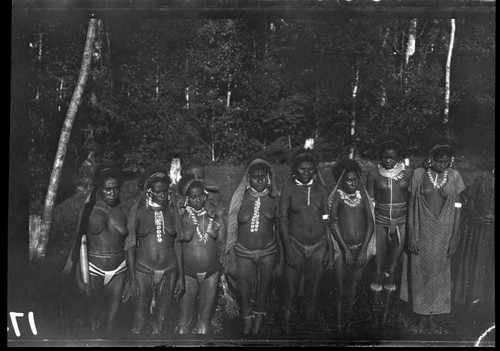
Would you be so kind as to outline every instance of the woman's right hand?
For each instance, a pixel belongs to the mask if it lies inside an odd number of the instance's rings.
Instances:
[[[289,266],[293,268],[297,268],[298,264],[294,251],[293,251],[291,248],[291,247],[286,250],[285,251],[285,258],[286,262]]]
[[[84,295],[88,297],[91,297],[92,293],[92,289],[89,285],[85,283],[81,280],[80,280],[77,282],[79,291]]]
[[[132,299],[136,298],[140,296],[140,289],[136,279],[129,279],[125,285],[122,296],[122,300],[125,304],[129,299],[133,298]]]
[[[416,240],[412,237],[414,236],[409,236],[408,239],[408,249],[410,252],[411,253],[417,255],[419,254],[419,249]]]

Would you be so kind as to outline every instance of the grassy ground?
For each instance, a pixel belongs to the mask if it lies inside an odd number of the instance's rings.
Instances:
[[[282,278],[277,278],[274,283],[274,289],[269,299],[268,311],[260,340],[274,340],[281,343],[289,343],[298,342],[347,344],[351,343],[376,345],[380,343],[395,342],[419,343],[424,342],[452,342],[461,345],[472,345],[483,332],[495,322],[484,319],[481,314],[461,317],[459,306],[454,306],[451,314],[437,317],[438,330],[431,334],[418,332],[416,328],[416,317],[406,303],[395,297],[392,312],[385,328],[378,327],[369,320],[371,299],[369,287],[373,267],[370,263],[365,271],[355,304],[353,319],[354,325],[352,333],[348,335],[337,335],[333,327],[335,311],[333,304],[335,289],[333,282],[333,272],[327,271],[324,275],[320,284],[318,317],[314,333],[305,333],[303,324],[297,323],[293,336],[285,337],[281,333],[280,312],[284,294],[283,290],[284,282]],[[32,310],[36,312],[40,333],[46,339],[90,339],[94,337],[82,319],[86,309],[86,303],[73,289],[70,283],[61,279],[60,273],[70,249],[71,243],[75,230],[77,211],[85,199],[85,194],[79,193],[56,207],[53,224],[53,232],[48,250],[48,258],[45,263],[34,268],[30,280],[30,291],[23,292],[32,303]],[[222,297],[222,289],[219,290],[220,297],[213,323],[213,333],[210,338],[217,340],[240,339],[241,319]],[[243,167],[206,167],[206,176],[215,180],[221,185],[223,202],[227,209],[232,195],[243,174]],[[458,156],[456,166],[467,186],[478,175],[484,172],[474,164]],[[132,318],[130,303],[122,307],[117,329],[117,339],[131,339],[129,331]],[[137,181],[125,182],[122,192],[124,202],[131,203],[138,193]],[[160,337],[167,340],[182,340],[182,337],[173,333],[175,325],[175,305],[167,322],[167,332]],[[281,165],[275,168],[278,186],[282,187],[288,175],[289,166]],[[323,165],[320,170],[330,190],[333,186],[330,167]],[[376,164],[367,161],[361,162],[365,173]],[[410,159],[413,168],[420,163],[421,159]],[[302,312],[298,310],[294,320],[300,321]],[[489,334],[485,341],[494,341],[494,334]]]

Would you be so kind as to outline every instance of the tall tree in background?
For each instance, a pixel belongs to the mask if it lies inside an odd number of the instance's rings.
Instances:
[[[450,92],[450,73],[451,67],[452,53],[454,45],[455,35],[455,19],[451,19],[450,22],[451,23],[450,38],[446,63],[445,84],[445,105],[443,119],[443,124],[447,127],[449,116]]]
[[[93,54],[97,23],[98,19],[92,18],[89,21],[86,40],[78,82],[72,97],[61,132],[60,138],[47,193],[45,203],[37,248],[33,258],[35,261],[44,259],[45,257],[50,231],[55,200],[59,185],[60,177],[74,120],[79,106],[89,73]]]

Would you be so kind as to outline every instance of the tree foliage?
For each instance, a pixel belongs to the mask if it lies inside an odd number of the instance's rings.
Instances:
[[[405,65],[405,50],[410,22],[406,20],[347,20],[343,21],[275,20],[257,18],[253,20],[173,20],[101,21],[89,80],[70,140],[61,186],[61,196],[67,196],[78,186],[85,186],[82,165],[114,161],[130,176],[136,176],[158,161],[168,163],[174,155],[206,164],[212,162],[238,164],[257,153],[266,153],[282,163],[290,149],[303,144],[306,138],[313,137],[321,159],[328,160],[347,154],[350,143],[350,119],[354,107],[356,112],[356,153],[363,157],[374,157],[377,137],[391,129],[398,129],[405,137],[412,152],[419,152],[428,135],[440,127],[444,105],[444,72],[450,31],[448,20],[419,20],[417,26],[416,52]],[[47,185],[61,127],[76,82],[87,23],[54,21],[30,22],[31,44],[29,126],[30,130],[29,179],[33,210],[39,209]],[[450,128],[459,134],[463,145],[489,146],[494,142],[495,44],[495,22],[458,20],[451,71]],[[353,107],[352,84],[359,69],[359,91]]]

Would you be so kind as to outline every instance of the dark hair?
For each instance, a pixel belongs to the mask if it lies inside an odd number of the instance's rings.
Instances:
[[[391,131],[386,133],[383,137],[379,139],[378,143],[379,143],[378,153],[379,157],[381,156],[384,151],[389,150],[393,150],[397,151],[399,156],[403,157],[406,150],[405,140],[403,136],[399,132],[395,131]]]
[[[342,159],[337,162],[336,162],[332,168],[332,174],[336,181],[338,182],[343,172],[344,173],[351,172],[355,172],[359,175],[363,174],[362,173],[362,170],[358,162],[352,159]]]
[[[124,180],[122,175],[120,171],[117,169],[113,167],[101,166],[96,172],[94,178],[94,187],[97,189],[102,189],[106,180],[111,178],[116,179],[120,188],[123,184]]]
[[[188,191],[192,188],[198,186],[205,190],[205,183],[200,179],[196,179],[193,174],[190,174],[183,176],[179,182],[179,189],[184,196],[187,196]]]
[[[398,154],[398,155],[402,157],[403,155],[403,148],[401,144],[396,141],[392,140],[385,140],[380,144],[379,149],[379,157],[381,157],[383,153],[387,150],[395,150]]]
[[[268,174],[271,174],[271,170],[268,164],[261,162],[257,163],[256,163],[249,167],[248,172],[248,174],[250,174],[256,171],[262,171]]]
[[[429,152],[433,159],[442,156],[450,156],[450,157],[454,156],[454,151],[452,147],[450,145],[446,144],[436,144]]]
[[[155,183],[159,182],[163,182],[168,186],[169,186],[171,181],[169,177],[166,173],[162,172],[154,172],[149,175],[145,182],[145,189],[147,189],[152,188]]]
[[[293,158],[293,172],[295,172],[295,170],[298,166],[300,163],[305,162],[305,161],[310,162],[317,168],[316,161],[316,159],[314,155],[311,150],[301,149],[303,150],[298,150],[295,154]]]

